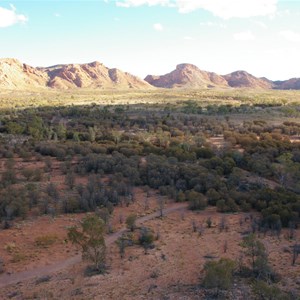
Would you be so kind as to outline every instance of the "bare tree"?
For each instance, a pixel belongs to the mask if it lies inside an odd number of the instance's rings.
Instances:
[[[226,226],[227,222],[225,216],[222,216],[219,226],[220,233],[221,232],[225,229],[227,225]]]
[[[124,220],[124,218],[123,214],[119,214],[119,223],[122,224],[123,224]]]
[[[292,265],[294,266],[296,262],[297,258],[300,253],[300,244],[295,244],[293,247],[293,254]]]
[[[0,256],[0,274],[4,272],[4,262],[2,258]]]
[[[193,232],[197,232],[197,225],[195,220],[192,220],[192,222]]]
[[[124,235],[122,235],[118,242],[119,251],[121,259],[123,259],[125,256],[125,250],[126,246],[125,239]]]
[[[228,244],[227,239],[224,243],[223,248],[223,252],[226,253],[228,249]]]
[[[161,219],[163,217],[163,213],[164,205],[165,204],[164,201],[163,197],[159,196],[158,199],[158,203],[160,215]]]
[[[288,225],[289,225],[289,239],[294,239],[295,235],[295,231],[296,227],[294,222],[290,221]]]
[[[144,204],[145,210],[148,210],[149,208],[149,199],[150,198],[146,197],[144,199]]]

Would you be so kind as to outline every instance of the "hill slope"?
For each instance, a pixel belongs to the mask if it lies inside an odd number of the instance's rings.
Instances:
[[[154,87],[163,88],[185,88],[189,89],[214,88],[240,88],[263,89],[293,89],[300,90],[300,78],[294,78],[284,81],[272,81],[265,78],[258,78],[244,71],[237,71],[223,76],[215,73],[201,70],[196,66],[191,64],[181,64],[177,65],[175,70],[167,74],[158,76],[149,75],[143,80],[133,75],[115,68],[111,69],[96,61],[91,63],[83,64],[70,64],[58,65],[47,67],[34,68],[15,59],[9,58],[5,59],[0,59],[0,88],[16,90],[27,90],[44,88],[63,89],[84,88],[107,89],[153,89]]]
[[[228,85],[225,79],[217,74],[200,70],[199,68],[191,64],[181,64],[176,66],[175,70],[165,75],[159,76],[148,75],[144,80],[157,87],[168,88],[205,88],[219,86],[226,87]]]
[[[224,76],[223,76],[226,81],[227,81],[229,86],[232,87],[239,88],[244,87],[257,89],[255,88],[270,89],[273,87],[273,82],[268,80],[269,79],[262,78],[258,78],[250,74],[245,71],[237,71]]]
[[[274,82],[265,78],[258,78],[245,71],[237,71],[223,76],[215,73],[200,70],[198,67],[190,64],[181,64],[177,66],[175,70],[167,74],[158,76],[148,75],[144,80],[153,85],[162,88],[208,88],[219,87],[223,88],[225,87],[240,88],[263,89],[300,89],[300,78],[296,78],[285,81],[276,81]]]
[[[23,89],[38,88],[45,87],[49,76],[45,73],[37,69],[22,63],[15,59],[0,59],[0,87],[11,89]]]
[[[150,84],[139,78],[128,73],[115,69],[109,69],[99,62],[95,62],[87,64],[73,64],[59,65],[43,68],[35,68],[22,63],[15,59],[0,59],[0,87],[11,89],[21,89],[44,88],[48,87],[60,89],[83,88],[94,88],[117,89],[127,89],[131,88],[136,89],[150,89],[154,88]]]

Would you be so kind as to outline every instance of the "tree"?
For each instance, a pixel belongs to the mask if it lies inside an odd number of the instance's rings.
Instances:
[[[153,243],[154,239],[154,236],[150,229],[146,227],[142,227],[140,231],[139,240],[139,244],[143,246],[145,253],[146,255],[149,248],[150,248]]]
[[[267,283],[263,281],[257,280],[259,281],[254,282],[252,286],[252,289],[254,293],[258,298],[258,299],[275,300],[285,300],[292,299],[287,294],[281,291],[278,287],[274,285],[270,285]]]
[[[297,258],[300,253],[300,245],[298,244],[294,244],[292,248],[293,248],[293,254],[292,265],[295,265]]]
[[[105,266],[106,246],[104,237],[105,227],[104,223],[98,216],[92,215],[84,218],[81,224],[81,230],[79,231],[77,227],[71,227],[68,231],[68,238],[72,243],[80,246],[82,251],[82,256],[84,260],[91,261],[95,270],[100,273],[104,272]]]
[[[73,189],[75,182],[75,174],[71,171],[67,173],[65,178],[65,182],[71,190],[72,189]]]
[[[192,210],[202,210],[206,208],[207,204],[207,200],[203,194],[195,191],[191,191],[187,193],[187,198],[189,202],[189,208]]]
[[[254,234],[251,234],[244,238],[244,239],[242,243],[242,247],[246,248],[246,253],[244,254],[250,258],[250,262],[252,267],[252,271],[256,278],[263,279],[268,279],[272,275],[272,271],[270,266],[269,265],[268,261],[268,257],[264,244],[260,241],[258,240]]]
[[[134,214],[129,215],[126,219],[126,224],[128,229],[133,232],[136,227],[136,222],[137,216]]]
[[[235,267],[235,262],[229,259],[222,258],[218,261],[210,261],[205,264],[204,268],[205,272],[205,276],[203,282],[204,287],[207,288],[217,288],[217,291],[222,290],[226,290],[230,288],[233,282],[233,274]]]
[[[118,241],[118,244],[117,242],[119,249],[119,251],[121,259],[123,259],[125,256],[125,247],[126,249],[125,238],[123,234]]]
[[[163,216],[164,203],[164,199],[160,196],[159,195],[157,202],[158,200],[158,203],[160,215],[161,219]]]
[[[2,258],[0,256],[0,274],[4,272],[4,262]]]

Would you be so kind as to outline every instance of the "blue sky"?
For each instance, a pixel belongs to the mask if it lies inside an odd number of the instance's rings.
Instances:
[[[0,0],[0,57],[13,57],[33,66],[48,66],[61,63],[83,63],[97,60],[109,67],[116,67],[142,77],[148,74],[162,74],[172,71],[178,63],[193,63],[201,69],[226,74],[236,70],[246,70],[256,76],[265,76],[273,80],[300,77],[300,1],[270,0],[114,0],[74,1],[68,0],[36,1],[17,0],[8,1]]]

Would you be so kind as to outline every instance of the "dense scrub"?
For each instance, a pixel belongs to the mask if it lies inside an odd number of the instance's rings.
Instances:
[[[140,185],[158,189],[162,195],[167,195],[177,201],[189,201],[191,209],[203,209],[208,205],[216,206],[222,212],[249,211],[253,209],[261,212],[261,219],[256,221],[257,228],[272,229],[279,229],[283,226],[295,227],[299,224],[300,204],[300,142],[291,142],[298,139],[300,134],[300,122],[281,120],[287,112],[288,107],[274,105],[212,105],[205,107],[198,106],[196,102],[190,101],[176,107],[167,105],[161,109],[149,106],[83,106],[53,107],[6,112],[2,112],[0,126],[1,140],[0,153],[3,163],[1,170],[0,195],[0,217],[5,226],[9,226],[9,221],[16,217],[25,217],[30,212],[46,213],[94,211],[105,207],[110,213],[116,204],[127,205],[134,200],[133,187]],[[61,169],[65,176],[67,190],[61,191],[50,180],[46,185],[42,173],[52,168],[53,159],[60,162]],[[43,170],[38,169],[17,171],[15,167],[15,161],[18,157],[25,161],[32,159],[41,161],[44,165]],[[266,122],[262,117],[255,117],[257,113],[277,116],[274,123]],[[75,184],[75,177],[88,177],[87,184]]]

